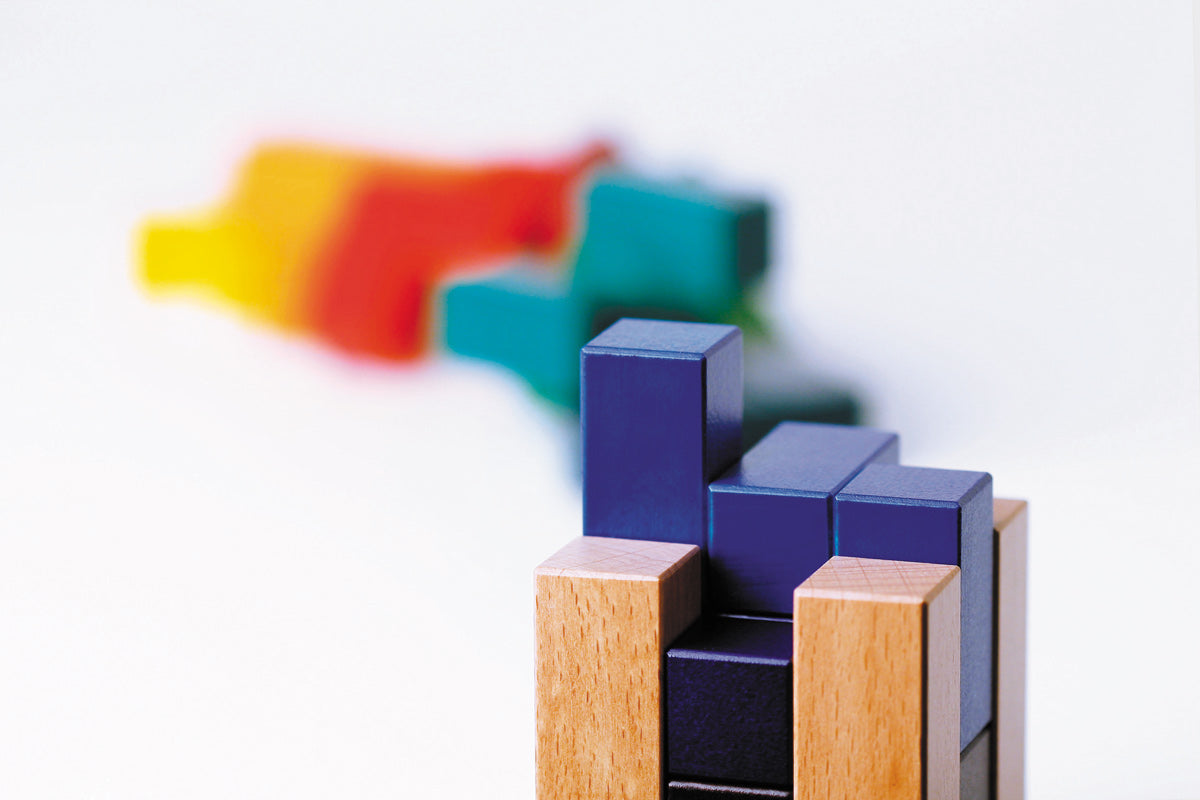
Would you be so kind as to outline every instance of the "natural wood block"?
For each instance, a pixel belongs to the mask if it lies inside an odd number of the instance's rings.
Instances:
[[[1023,800],[1025,792],[1026,624],[1028,537],[1028,505],[1025,501],[998,499],[994,501],[995,626],[995,681],[993,719],[995,758],[995,800]]]
[[[794,799],[957,800],[959,791],[960,627],[960,570],[954,566],[842,557],[834,557],[794,590]]]
[[[600,537],[577,538],[537,568],[537,796],[540,800],[622,798],[629,800],[660,800],[663,795],[663,670],[665,650],[674,638],[699,617],[701,606],[701,560],[698,546]]]

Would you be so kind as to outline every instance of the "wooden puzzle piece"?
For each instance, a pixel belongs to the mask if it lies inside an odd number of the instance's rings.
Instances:
[[[716,617],[696,624],[668,649],[666,669],[668,772],[672,778],[701,779],[733,784],[746,783],[787,788],[792,777],[791,717],[792,649],[792,624],[787,620]]]
[[[960,786],[960,751],[958,740],[960,626],[959,568],[950,566],[869,559],[834,557],[795,590],[794,625],[794,792],[796,800],[957,800]]]
[[[832,497],[870,462],[897,464],[899,456],[899,439],[895,434],[866,428],[791,422],[780,424],[718,479],[709,484],[710,517],[709,558],[712,599],[717,610],[790,614],[794,588],[826,562],[832,553]]]
[[[732,464],[740,454],[742,406],[741,332],[734,326],[624,319],[615,324],[583,348],[581,427],[584,456],[583,516],[584,534],[684,543],[706,548],[708,535],[707,484]]]
[[[962,568],[961,707],[960,749],[966,747],[990,721],[992,712],[993,626],[992,480],[987,473],[874,464],[867,466],[837,494],[834,503],[834,552],[838,555],[957,565]]]
[[[1028,540],[1028,505],[1025,501],[997,499],[994,504],[995,614],[995,679],[994,706],[995,800],[1023,800],[1025,792],[1026,621]]]
[[[537,797],[547,800],[562,798],[592,799],[660,800],[663,793],[663,661],[667,645],[700,616],[701,569],[699,548],[677,544],[594,537],[575,539],[536,569],[537,621]]]

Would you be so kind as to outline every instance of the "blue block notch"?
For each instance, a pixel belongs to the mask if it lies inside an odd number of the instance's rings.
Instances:
[[[709,488],[710,512],[709,558],[711,586],[717,610],[791,615],[794,589],[827,561],[832,552],[833,497],[868,463],[898,464],[899,440],[895,434],[867,428],[823,424],[787,422],[780,424]]]
[[[965,748],[990,722],[992,685],[993,509],[992,479],[988,473],[874,464],[866,467],[836,495],[834,506],[834,550],[836,555],[955,565],[961,568],[962,603],[960,748]]]
[[[692,626],[666,653],[666,732],[667,772],[671,779],[790,788],[792,781],[793,736],[792,731],[792,625],[790,621],[718,616]]]
[[[692,544],[706,549],[708,526],[707,486],[740,456],[742,412],[742,343],[740,329],[726,325],[622,319],[584,346],[581,357],[581,426],[583,445],[583,534]]]

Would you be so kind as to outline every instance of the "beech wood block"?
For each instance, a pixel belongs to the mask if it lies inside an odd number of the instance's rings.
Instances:
[[[543,800],[621,798],[628,800],[661,800],[663,793],[663,668],[666,646],[699,617],[701,606],[701,558],[698,546],[600,537],[576,538],[536,569],[537,635],[537,797]]]
[[[959,712],[960,650],[960,570],[954,566],[843,557],[834,557],[794,590],[794,795],[797,800],[957,800],[960,786]]]
[[[996,660],[993,720],[995,757],[995,800],[1023,800],[1025,792],[1026,624],[1028,535],[1028,505],[1025,501],[998,499],[994,501],[995,622],[996,640],[994,651]]]

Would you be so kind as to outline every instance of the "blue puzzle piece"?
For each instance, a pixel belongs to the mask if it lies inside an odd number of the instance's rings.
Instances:
[[[985,727],[991,719],[993,553],[992,548],[993,506],[992,478],[986,473],[871,464],[862,470],[834,499],[834,551],[836,555],[956,565],[961,568],[962,632],[960,747],[965,748]]]
[[[833,496],[869,463],[898,463],[899,439],[895,434],[866,428],[792,422],[780,424],[709,488],[710,512],[709,564],[715,606],[723,610],[791,615],[794,589],[830,558],[832,547]]]
[[[757,797],[761,800],[791,800],[793,793],[789,790],[703,783],[687,781],[669,781],[666,800],[753,800]]]
[[[616,323],[582,349],[583,534],[690,544],[707,547],[707,485],[739,457],[742,415],[742,356],[740,331],[735,326],[625,319]]]
[[[792,626],[790,621],[733,617],[716,617],[691,627],[666,653],[666,726],[667,772],[672,779],[695,779],[785,787],[792,784]]]

